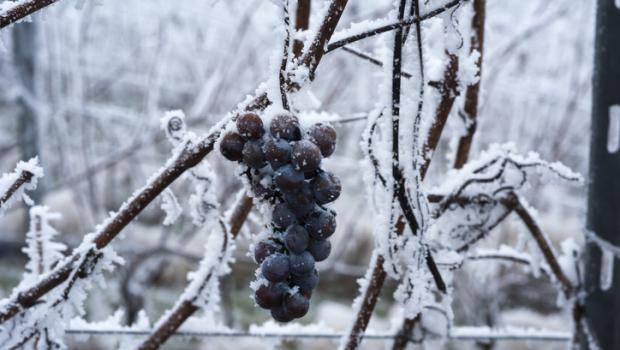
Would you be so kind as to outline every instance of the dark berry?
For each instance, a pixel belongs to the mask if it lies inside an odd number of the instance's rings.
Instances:
[[[272,214],[272,222],[277,228],[284,229],[293,224],[296,220],[295,215],[291,209],[284,203],[278,203],[274,208]]]
[[[279,282],[284,280],[288,277],[290,269],[289,268],[289,256],[279,253],[275,253],[264,260],[262,264],[261,269],[263,276],[270,281],[275,282]]]
[[[246,113],[239,116],[236,123],[239,132],[241,136],[247,139],[257,139],[261,137],[264,133],[264,129],[262,119],[257,115],[253,113]]]
[[[277,186],[281,191],[285,193],[289,193],[295,191],[300,190],[304,182],[304,177],[303,173],[295,169],[290,165],[286,165],[279,168],[276,172],[274,180]]]
[[[316,269],[311,272],[305,275],[298,276],[294,275],[291,276],[291,281],[293,285],[298,286],[303,293],[310,295],[312,290],[318,285],[319,279],[317,270]]]
[[[308,134],[312,142],[313,142],[320,148],[321,154],[325,157],[329,157],[335,150],[337,134],[334,128],[328,125],[320,123],[317,123],[308,129]]]
[[[290,254],[290,272],[294,275],[300,276],[309,274],[313,270],[315,266],[315,261],[311,254],[307,251],[305,251],[300,254]]]
[[[332,202],[338,198],[341,192],[341,184],[339,179],[333,173],[327,172],[323,172],[312,179],[311,184],[316,201],[320,204],[326,204]]]
[[[292,253],[296,254],[300,254],[304,252],[308,246],[309,238],[308,234],[304,227],[300,225],[291,225],[287,230],[284,238],[285,244],[288,250]]]
[[[263,147],[264,154],[266,159],[274,170],[290,162],[291,155],[291,145],[286,141],[281,139],[277,139],[269,138],[265,143]]]
[[[247,165],[253,168],[258,169],[262,168],[266,164],[265,160],[265,156],[262,149],[262,142],[259,140],[255,140],[253,141],[249,141],[244,145],[242,155],[243,153],[243,162]]]
[[[279,247],[276,242],[269,240],[261,241],[257,243],[254,247],[254,258],[257,263],[261,263],[268,257],[272,255],[277,252]]]
[[[300,318],[306,315],[308,311],[309,307],[309,299],[300,293],[295,293],[293,294],[286,294],[284,301],[284,305],[286,310],[289,315],[295,318]]]
[[[244,147],[245,141],[238,133],[228,132],[222,138],[220,144],[220,151],[225,158],[232,161],[241,161],[243,156],[242,152]]]
[[[265,309],[270,309],[276,306],[281,305],[288,290],[288,286],[284,283],[268,283],[260,286],[255,292],[254,297],[256,303],[261,307]]]
[[[300,191],[284,193],[284,198],[289,207],[293,212],[298,219],[302,218],[309,214],[315,207],[315,201],[309,183],[303,183]]]
[[[301,138],[301,135],[298,118],[290,114],[277,114],[272,120],[270,126],[270,132],[273,136],[277,138],[281,138],[289,141],[298,140]]]
[[[293,320],[294,318],[287,311],[283,304],[276,306],[271,309],[271,315],[276,321],[286,323],[284,322],[289,322]]]
[[[298,169],[304,172],[310,172],[316,170],[320,166],[321,158],[321,153],[317,145],[307,140],[302,140],[295,143],[292,148],[291,159],[291,163]]]
[[[307,249],[311,253],[317,263],[324,260],[328,257],[331,252],[331,244],[329,240],[320,240],[310,239]]]
[[[336,222],[335,217],[331,212],[326,210],[318,209],[310,214],[306,221],[305,226],[308,232],[311,237],[317,240],[321,240],[326,239],[332,235],[335,231],[336,227]]]

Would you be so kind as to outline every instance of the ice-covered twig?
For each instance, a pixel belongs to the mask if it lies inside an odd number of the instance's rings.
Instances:
[[[25,190],[32,190],[36,188],[37,184],[37,180],[43,176],[43,169],[39,166],[37,157],[35,157],[26,162],[22,161],[18,162],[14,171],[10,173],[3,174],[0,178],[0,214],[1,214],[16,201],[18,197],[24,197],[26,200],[25,194]]]
[[[460,137],[453,166],[458,169],[462,167],[467,162],[474,135],[476,130],[481,79],[484,41],[485,5],[486,0],[473,0],[473,6],[474,14],[472,20],[472,27],[473,31],[471,39],[470,50],[470,54],[476,54],[477,58],[475,63],[478,74],[478,79],[472,84],[467,86],[465,93],[465,99],[462,114],[466,127],[465,134]]]
[[[365,60],[379,67],[383,67],[383,62],[376,58],[370,55],[358,50],[351,48],[348,46],[344,46],[343,45],[342,50],[351,54],[352,55]],[[408,79],[412,77],[413,76],[409,73],[403,70],[401,75],[406,78]]]
[[[309,29],[309,24],[311,9],[311,0],[298,0],[297,3],[296,18],[295,27],[296,31],[303,31]],[[300,40],[295,40],[293,43],[293,55],[297,58],[301,56],[304,43]]]
[[[60,0],[9,0],[11,1],[6,1],[0,4],[0,29],[1,29],[26,17],[47,6]]]
[[[207,250],[198,270],[191,282],[173,308],[164,314],[160,320],[156,323],[155,328],[141,344],[139,349],[157,349],[193,314],[201,307],[210,302],[209,298],[212,294],[202,294],[206,289],[213,289],[208,285],[214,285],[213,281],[217,280],[224,273],[228,272],[228,261],[233,245],[233,241],[239,232],[252,207],[252,198],[244,195],[236,205],[229,219],[229,229],[220,221],[223,240],[208,242]]]
[[[423,15],[405,20],[400,20],[397,22],[382,26],[365,32],[359,33],[343,39],[331,43],[327,46],[326,53],[327,53],[357,41],[383,33],[394,30],[401,29],[434,17],[439,15],[447,10],[456,6],[463,2],[467,1],[469,0],[452,0],[444,5]]]
[[[287,92],[289,89],[287,86],[287,64],[289,60],[289,49],[291,37],[290,23],[289,4],[289,0],[284,0],[282,5],[283,13],[283,22],[285,29],[285,38],[283,44],[283,50],[279,72],[280,93],[281,97],[282,107],[287,110],[289,110],[289,105],[288,101]]]

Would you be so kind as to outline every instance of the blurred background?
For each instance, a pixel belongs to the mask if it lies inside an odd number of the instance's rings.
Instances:
[[[53,223],[64,243],[73,248],[169,158],[171,148],[158,124],[165,110],[184,109],[190,129],[199,134],[206,131],[270,75],[270,60],[280,49],[280,10],[267,0],[222,1],[212,0],[122,0],[88,1],[65,0],[34,15],[32,20],[0,31],[0,170],[11,171],[18,160],[38,155],[46,173],[42,184],[31,197],[64,217]],[[594,15],[593,1],[543,0],[508,1],[489,0],[487,6],[480,115],[471,158],[492,143],[513,141],[520,152],[537,151],[544,160],[560,161],[582,174],[587,174]],[[125,230],[114,246],[127,262],[110,277],[106,290],[96,290],[89,296],[87,320],[103,320],[119,309],[125,310],[125,322],[134,322],[142,308],[153,322],[174,303],[186,284],[186,273],[197,267],[208,232],[196,229],[187,213],[170,226],[162,226],[164,216],[159,198]],[[334,206],[338,212],[338,228],[332,240],[334,248],[329,260],[320,264],[321,281],[303,323],[322,322],[337,330],[345,331],[354,315],[351,305],[359,290],[356,280],[364,274],[373,247],[372,212],[359,169],[362,152],[359,146],[364,120],[336,125],[340,137],[336,154],[325,162],[325,168],[336,173],[343,181],[343,194]],[[504,325],[541,326],[556,330],[570,330],[567,316],[556,305],[557,296],[549,282],[518,266],[471,262],[455,279],[455,323],[459,325]],[[379,68],[339,50],[325,58],[310,89],[317,102],[312,108],[347,118],[369,113],[378,99],[376,87],[381,79]],[[269,314],[252,305],[250,285],[256,267],[248,253],[253,234],[260,231],[264,220],[256,210],[243,228],[244,236],[238,240],[234,270],[222,282],[222,306],[212,321],[241,329],[267,320]],[[570,236],[580,243],[585,214],[585,189],[532,182],[524,195],[537,212],[543,228],[555,243]],[[26,259],[21,251],[28,226],[26,208],[21,203],[0,219],[0,298],[7,296],[23,275]],[[217,192],[223,211],[229,209],[242,186],[232,165],[215,152],[207,158],[218,175]],[[440,184],[452,161],[451,146],[462,125],[460,119],[451,116],[428,177],[429,185]],[[381,18],[391,10],[391,0],[360,0],[350,1],[339,28],[361,20]],[[387,331],[400,311],[392,302],[396,281],[390,280],[384,290],[370,328]],[[255,340],[172,340],[166,348],[184,349],[205,348],[239,349],[262,348]],[[528,251],[522,240],[523,228],[510,218],[487,238],[484,246],[495,247],[505,243]],[[563,348],[563,344],[530,344],[514,342],[490,344],[446,343],[444,348]],[[74,348],[108,348],[116,341],[114,337],[72,338]],[[333,348],[336,343],[311,341],[278,344],[283,348]],[[171,187],[185,209],[192,188],[182,179]],[[372,53],[380,46],[374,38],[356,46]],[[366,348],[377,348],[379,343],[368,341]],[[313,9],[312,26],[320,19]],[[314,10],[322,6],[322,1],[315,0]]]

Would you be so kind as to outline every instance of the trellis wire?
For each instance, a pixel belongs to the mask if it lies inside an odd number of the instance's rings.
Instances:
[[[511,328],[506,330],[498,329],[488,329],[472,331],[473,327],[453,327],[452,333],[442,339],[468,341],[484,340],[507,341],[566,342],[572,340],[572,334],[568,332],[518,328]],[[173,334],[174,337],[231,338],[264,338],[287,339],[340,339],[346,333],[332,332],[306,332],[302,333],[268,332],[218,331],[179,331]],[[86,329],[72,328],[65,332],[72,335],[106,335],[129,336],[145,336],[151,333],[151,330],[109,329]],[[367,340],[390,340],[400,335],[393,333],[368,333],[360,336]],[[435,337],[439,340],[443,338]]]

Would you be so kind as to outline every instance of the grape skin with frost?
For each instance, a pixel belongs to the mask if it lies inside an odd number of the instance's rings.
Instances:
[[[340,181],[333,173],[327,172],[323,172],[311,180],[311,184],[313,191],[314,195],[318,204],[326,204],[332,202],[338,198],[341,192],[341,186]]]
[[[290,273],[299,276],[308,274],[314,269],[315,265],[315,261],[310,252],[305,251],[300,254],[290,254]]]
[[[270,240],[264,240],[266,241],[261,241],[257,243],[254,247],[254,258],[257,263],[261,263],[268,257],[276,253],[279,249],[278,245],[274,242]]]
[[[293,275],[291,276],[291,280],[293,284],[299,287],[302,291],[306,292],[310,292],[318,285],[319,279],[317,270],[315,268],[311,273],[304,275],[299,276]]]
[[[245,138],[253,140],[258,139],[264,134],[264,129],[262,119],[257,115],[253,113],[249,112],[243,114],[239,116],[236,123],[237,129],[240,135]]]
[[[320,209],[311,213],[307,219],[305,227],[311,237],[317,240],[323,240],[328,238],[335,232],[336,226],[335,216],[329,211]]]
[[[278,203],[274,208],[272,214],[272,222],[277,228],[284,229],[296,222],[295,213],[290,209],[286,203]]]
[[[300,190],[304,182],[304,177],[303,173],[293,168],[291,164],[283,166],[276,171],[275,179],[275,184],[281,191],[285,193]]]
[[[300,293],[296,293],[292,294],[287,294],[284,301],[285,309],[289,315],[295,318],[300,318],[306,315],[308,311],[309,307],[309,299]]]
[[[298,118],[290,114],[278,114],[272,119],[270,127],[270,132],[273,137],[280,138],[290,141],[295,141],[301,139],[301,132],[299,127],[299,123]]]
[[[289,251],[295,254],[301,254],[305,251],[308,246],[309,241],[309,237],[307,232],[303,226],[299,225],[291,225],[286,232],[284,241],[286,246]]]
[[[291,157],[291,147],[290,143],[282,139],[269,138],[264,144],[263,149],[265,156],[266,160],[270,163],[271,167],[275,170],[286,164],[290,161]]]
[[[258,140],[249,141],[244,145],[242,153],[243,155],[243,162],[247,165],[255,169],[259,169],[266,165],[265,156],[262,149],[262,141]]]
[[[289,275],[290,270],[289,265],[289,256],[279,253],[277,253],[270,256],[264,260],[261,266],[261,272],[265,278],[272,282],[277,282],[284,281]]]
[[[269,309],[279,305],[283,302],[285,296],[288,291],[288,286],[284,283],[268,283],[260,286],[255,292],[255,300],[257,304],[261,307],[265,309]]]
[[[232,161],[241,161],[243,156],[242,152],[245,144],[245,140],[238,134],[233,132],[227,132],[223,137],[220,143],[220,151],[225,158]]]
[[[281,322],[289,322],[291,321],[295,318],[289,314],[285,308],[283,304],[275,306],[271,310],[271,315],[276,321]]]
[[[307,248],[314,258],[316,262],[324,261],[330,255],[331,251],[331,244],[329,240],[322,240],[310,239]]]
[[[320,149],[321,153],[324,157],[328,157],[333,154],[335,150],[337,134],[334,128],[328,125],[321,123],[317,123],[310,128],[308,132],[309,137],[311,141],[315,143]]]
[[[321,160],[321,153],[319,147],[310,141],[306,140],[302,140],[295,143],[292,148],[291,157],[291,162],[295,167],[303,172],[311,172],[315,170],[320,166]]]

